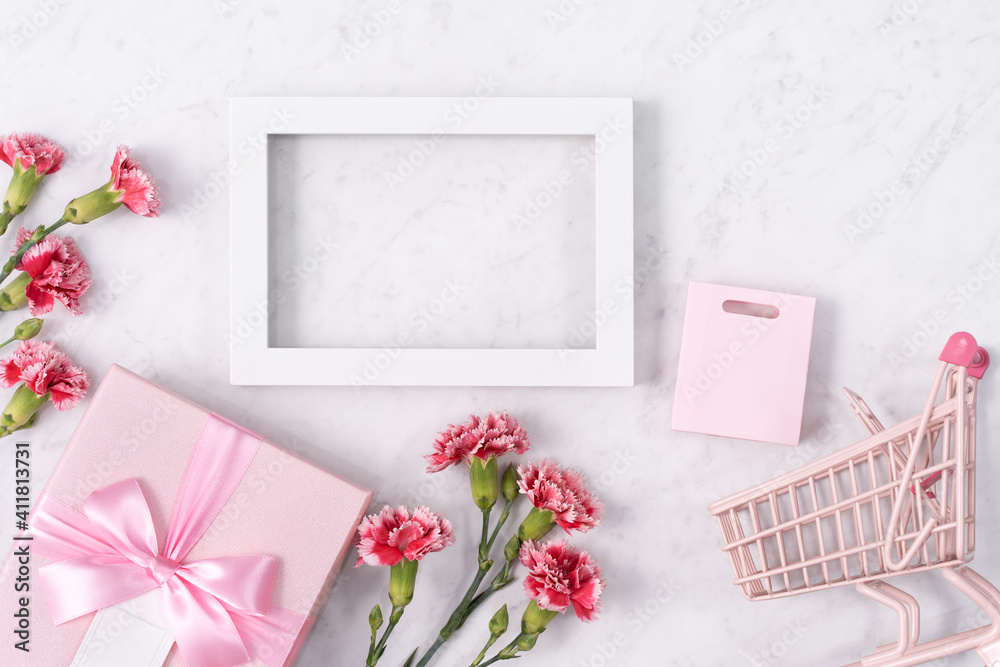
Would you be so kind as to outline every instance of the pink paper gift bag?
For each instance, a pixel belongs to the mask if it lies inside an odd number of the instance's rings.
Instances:
[[[696,282],[690,282],[674,400],[672,427],[676,430],[790,445],[799,443],[815,305],[815,298]]]
[[[100,384],[44,489],[32,489],[33,509],[28,521],[30,542],[16,541],[0,572],[0,617],[12,620],[20,602],[14,593],[19,567],[14,550],[30,544],[30,617],[30,653],[15,649],[13,636],[0,644],[0,666],[70,665],[96,614],[80,610],[108,608],[94,602],[110,589],[149,588],[148,576],[154,577],[153,592],[172,586],[183,592],[196,589],[202,600],[209,590],[228,606],[247,590],[270,590],[269,595],[257,595],[243,616],[229,612],[254,666],[291,666],[350,547],[356,526],[373,496],[369,490],[329,473],[258,436],[115,365]],[[189,627],[200,616],[187,612],[188,634],[175,633],[178,643],[194,629],[200,664],[219,664],[214,657],[222,635],[233,639],[222,607],[214,605],[223,626]],[[106,542],[73,530],[101,525],[129,527],[136,538],[110,551]],[[171,561],[157,560],[148,574],[130,553],[149,553],[157,542],[164,558],[176,544]],[[221,578],[204,577],[228,559],[230,569],[227,594],[218,594]],[[176,643],[163,664],[173,667],[189,664]],[[247,578],[247,558],[269,565]],[[73,578],[75,564],[83,559],[89,577]],[[122,577],[107,576],[106,567],[116,559]],[[103,514],[94,515],[95,499],[104,499]],[[197,564],[209,564],[198,582]],[[62,541],[51,536],[61,531],[69,538]],[[63,580],[49,578],[52,572],[63,573]]]

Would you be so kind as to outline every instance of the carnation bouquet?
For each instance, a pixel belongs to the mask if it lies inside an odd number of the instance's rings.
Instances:
[[[42,322],[37,316],[49,313],[58,301],[73,315],[81,314],[80,300],[92,284],[90,269],[75,241],[68,236],[58,236],[53,233],[67,224],[85,225],[123,206],[142,217],[157,217],[160,204],[152,178],[130,155],[130,149],[123,145],[118,147],[112,160],[110,181],[93,191],[70,201],[57,222],[30,230],[22,226],[15,232],[14,251],[0,270],[0,313],[27,307],[33,317],[17,326],[13,337],[0,347],[17,340],[19,344],[13,355],[0,363],[0,384],[7,388],[18,386],[0,418],[0,438],[34,425],[40,408],[50,400],[57,410],[70,410],[86,393],[90,385],[86,373],[52,343],[29,340],[41,332]],[[61,170],[65,157],[65,151],[53,141],[34,133],[16,133],[0,137],[0,159],[14,170],[0,210],[0,237],[5,233],[13,219],[25,211],[43,180]],[[20,272],[8,282],[15,271]]]
[[[491,657],[487,657],[494,644],[507,633],[510,618],[506,603],[490,618],[488,638],[479,654],[468,658],[469,667],[483,666],[518,657],[533,648],[550,622],[571,607],[578,618],[586,623],[598,619],[604,583],[601,570],[588,552],[571,547],[565,539],[542,541],[556,526],[568,535],[590,531],[600,523],[603,505],[587,487],[582,475],[549,459],[521,464],[508,463],[501,475],[499,458],[525,454],[532,445],[522,424],[505,412],[488,414],[484,419],[474,415],[463,425],[450,425],[436,437],[426,471],[433,474],[464,464],[468,470],[472,500],[481,515],[481,537],[473,562],[471,581],[461,600],[423,653],[415,648],[403,667],[425,667],[479,606],[516,579],[518,564],[525,569],[523,586],[528,602],[522,614],[519,632]],[[428,554],[443,550],[455,541],[452,523],[423,506],[410,512],[407,508],[386,506],[380,513],[363,518],[354,541],[359,553],[358,567],[364,564],[390,567],[389,595],[391,608],[388,624],[379,637],[385,619],[379,603],[369,613],[371,637],[365,666],[374,667],[382,657],[391,634],[412,599],[418,564]],[[531,506],[500,552],[495,554],[497,542],[518,497],[524,495]],[[496,521],[491,521],[493,510],[502,498],[504,504]]]

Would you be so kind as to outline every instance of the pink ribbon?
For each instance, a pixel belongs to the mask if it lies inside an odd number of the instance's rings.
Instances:
[[[270,604],[277,563],[273,556],[238,555],[192,562],[183,561],[217,516],[248,469],[262,438],[212,413],[200,434],[180,488],[164,547],[161,552],[150,512],[137,479],[127,479],[92,493],[82,503],[82,514],[47,493],[41,496],[31,523],[37,552],[54,562],[39,569],[39,583],[56,626],[157,588],[163,589],[165,613],[180,652],[191,667],[235,667],[255,657],[274,667],[282,665],[303,626],[310,622],[305,616]]]

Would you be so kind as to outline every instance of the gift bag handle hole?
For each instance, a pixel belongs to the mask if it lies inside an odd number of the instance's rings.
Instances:
[[[774,319],[779,316],[779,310],[776,306],[765,304],[733,300],[725,300],[722,305],[722,309],[727,313],[751,316],[761,318]]]

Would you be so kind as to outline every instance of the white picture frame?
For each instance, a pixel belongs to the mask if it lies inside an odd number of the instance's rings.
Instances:
[[[524,386],[633,386],[634,378],[633,229],[633,115],[631,98],[498,98],[239,97],[230,99],[231,131],[231,322],[230,332],[231,382],[236,385]],[[279,134],[416,135],[590,135],[594,137],[596,253],[595,346],[587,349],[397,349],[390,352],[381,348],[282,348],[269,346],[268,317],[270,310],[268,268],[268,137]],[[449,109],[465,109],[461,123],[442,122]],[[363,373],[372,364],[379,373]]]

